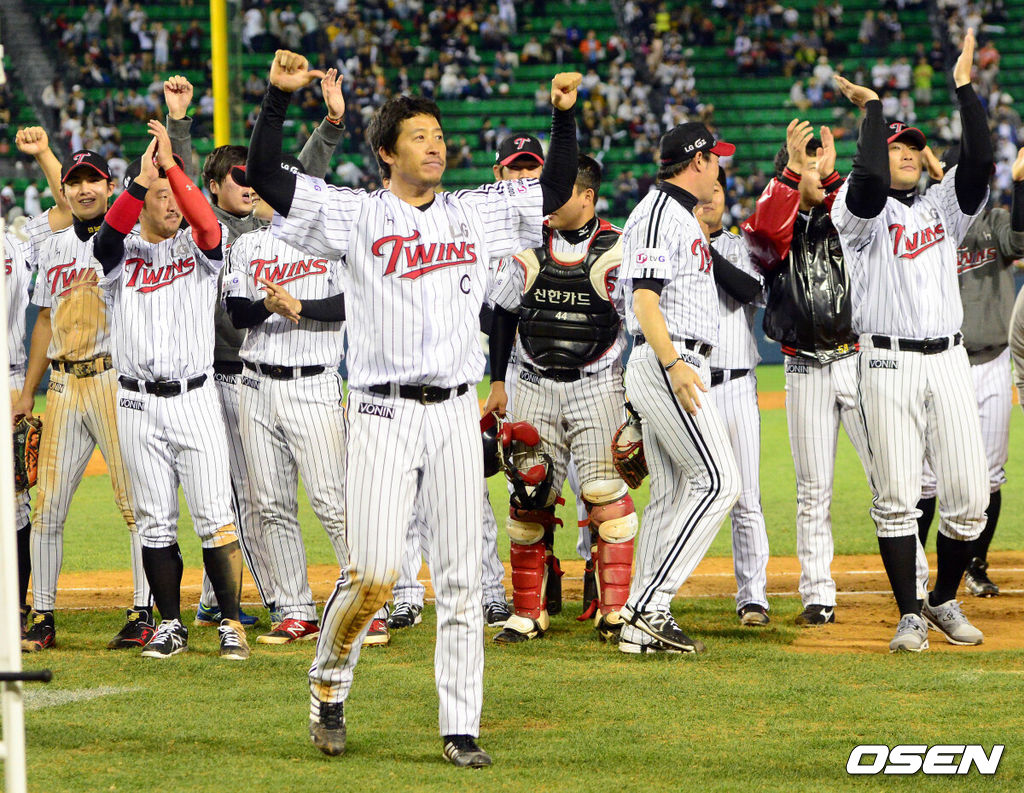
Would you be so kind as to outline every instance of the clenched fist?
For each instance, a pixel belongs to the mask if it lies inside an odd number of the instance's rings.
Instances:
[[[310,70],[308,60],[303,56],[287,50],[277,50],[271,68],[269,78],[271,84],[283,91],[290,93],[305,87],[315,79],[323,79],[326,75],[322,70]]]

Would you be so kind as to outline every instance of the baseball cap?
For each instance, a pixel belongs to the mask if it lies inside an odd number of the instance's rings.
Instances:
[[[675,126],[661,138],[659,149],[660,165],[670,165],[690,159],[698,152],[704,151],[723,156],[732,155],[736,149],[735,145],[722,141],[715,141],[714,137],[704,124],[697,122],[687,122]]]
[[[540,164],[544,164],[544,152],[540,142],[535,136],[524,134],[512,134],[504,138],[500,143],[497,150],[495,159],[497,165],[506,166],[520,157],[531,158]]]
[[[306,170],[296,156],[285,154],[280,157],[280,167],[295,174],[306,174]],[[230,169],[229,173],[233,181],[237,184],[243,187],[251,187],[247,179],[246,168],[244,165],[235,165]]]
[[[136,177],[140,175],[141,171],[141,157],[132,161],[127,168],[123,180],[123,185],[126,189]],[[179,167],[185,170],[184,162],[178,154],[172,154],[173,158]]]
[[[888,124],[887,128],[888,132],[887,143],[891,143],[901,140],[916,145],[919,149],[923,149],[926,145],[926,138],[923,132],[919,128],[912,127],[901,121],[893,121]]]
[[[91,168],[105,179],[110,179],[110,170],[107,161],[100,155],[93,151],[84,149],[75,152],[64,164],[61,173],[61,184],[65,183],[72,172],[81,167]]]
[[[952,145],[945,150],[939,158],[943,171],[947,171],[958,163],[960,154],[960,146],[958,143]]]

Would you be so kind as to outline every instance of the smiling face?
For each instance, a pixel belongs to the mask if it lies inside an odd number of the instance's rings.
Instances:
[[[430,115],[420,114],[405,119],[401,122],[393,153],[382,147],[379,153],[381,157],[390,167],[392,180],[398,180],[422,188],[431,188],[440,184],[446,165],[446,146],[443,133],[438,119]]]
[[[907,142],[897,140],[889,144],[890,181],[892,189],[903,190],[908,190],[916,187],[920,179],[922,171],[922,151],[917,146]]]
[[[140,221],[144,235],[161,239],[167,239],[173,236],[181,225],[182,216],[170,187],[169,181],[165,178],[159,178],[154,181],[147,192],[143,209],[140,216]]]
[[[801,209],[808,209],[824,204],[824,190],[821,183],[817,157],[808,157],[802,171],[799,185],[800,203]]]
[[[105,213],[108,201],[113,192],[113,183],[103,177],[90,167],[81,167],[70,172],[62,186],[62,190],[70,205],[73,215],[80,220],[85,221],[96,219]]]

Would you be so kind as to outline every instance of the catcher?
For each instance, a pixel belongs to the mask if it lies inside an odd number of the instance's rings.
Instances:
[[[597,560],[598,609],[594,616],[596,629],[603,640],[617,641],[621,624],[618,613],[628,594],[638,520],[628,489],[613,467],[611,439],[625,417],[621,359],[625,346],[621,306],[613,292],[621,257],[621,231],[595,215],[595,201],[601,185],[601,168],[593,158],[581,155],[572,198],[548,219],[542,247],[519,254],[503,272],[493,290],[494,318],[490,347],[492,383],[485,411],[512,412],[517,426],[527,423],[537,432],[536,444],[520,437],[544,459],[520,476],[516,465],[506,469],[512,486],[507,529],[510,535],[514,614],[494,640],[499,643],[517,643],[541,636],[550,627],[545,595],[549,570],[545,562],[553,543],[556,501],[565,481],[570,453],[576,461],[591,529],[593,558]],[[507,394],[504,383],[518,329],[517,353]]]

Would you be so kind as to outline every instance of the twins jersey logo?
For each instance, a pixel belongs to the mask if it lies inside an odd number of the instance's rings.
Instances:
[[[958,249],[958,262],[957,271],[958,275],[979,268],[996,261],[996,247],[989,247],[971,252],[966,248],[962,247]]]
[[[370,403],[361,403],[358,408],[358,413],[368,415],[375,416],[386,419],[393,419],[394,415],[394,408],[390,406],[372,404]]]
[[[926,228],[909,235],[902,224],[894,223],[888,227],[893,239],[893,253],[896,257],[904,259],[913,259],[939,243],[945,239],[945,231],[941,222],[937,222],[933,227]]]
[[[269,260],[255,259],[251,262],[255,266],[254,279],[258,286],[260,278],[280,285],[294,281],[310,275],[321,275],[327,273],[327,259],[323,258],[303,260],[278,264],[278,257]]]
[[[47,270],[47,279],[52,296],[64,296],[74,289],[84,286],[94,286],[98,284],[98,276],[96,272],[91,266],[77,269],[77,257],[68,262],[57,265]]]
[[[710,249],[707,243],[702,237],[694,240],[691,246],[691,253],[696,256],[700,255],[699,271],[706,273],[711,272],[712,266],[712,258]]]
[[[180,278],[188,275],[195,270],[196,263],[193,255],[189,257],[175,260],[170,264],[154,268],[153,263],[142,258],[137,257],[126,260],[124,265],[125,271],[129,274],[125,283],[126,287],[135,288],[141,293],[150,293],[167,286]]]
[[[414,231],[409,237],[397,234],[383,237],[374,242],[371,249],[374,256],[387,257],[387,262],[383,272],[385,276],[394,275],[399,269],[399,265],[404,263],[404,270],[398,273],[400,278],[414,280],[430,272],[447,267],[472,265],[477,262],[474,242],[442,242],[428,244],[412,244],[421,237],[419,231]],[[390,250],[385,254],[390,244]]]
[[[5,261],[5,275],[10,276],[12,272],[12,259],[8,258]]]

